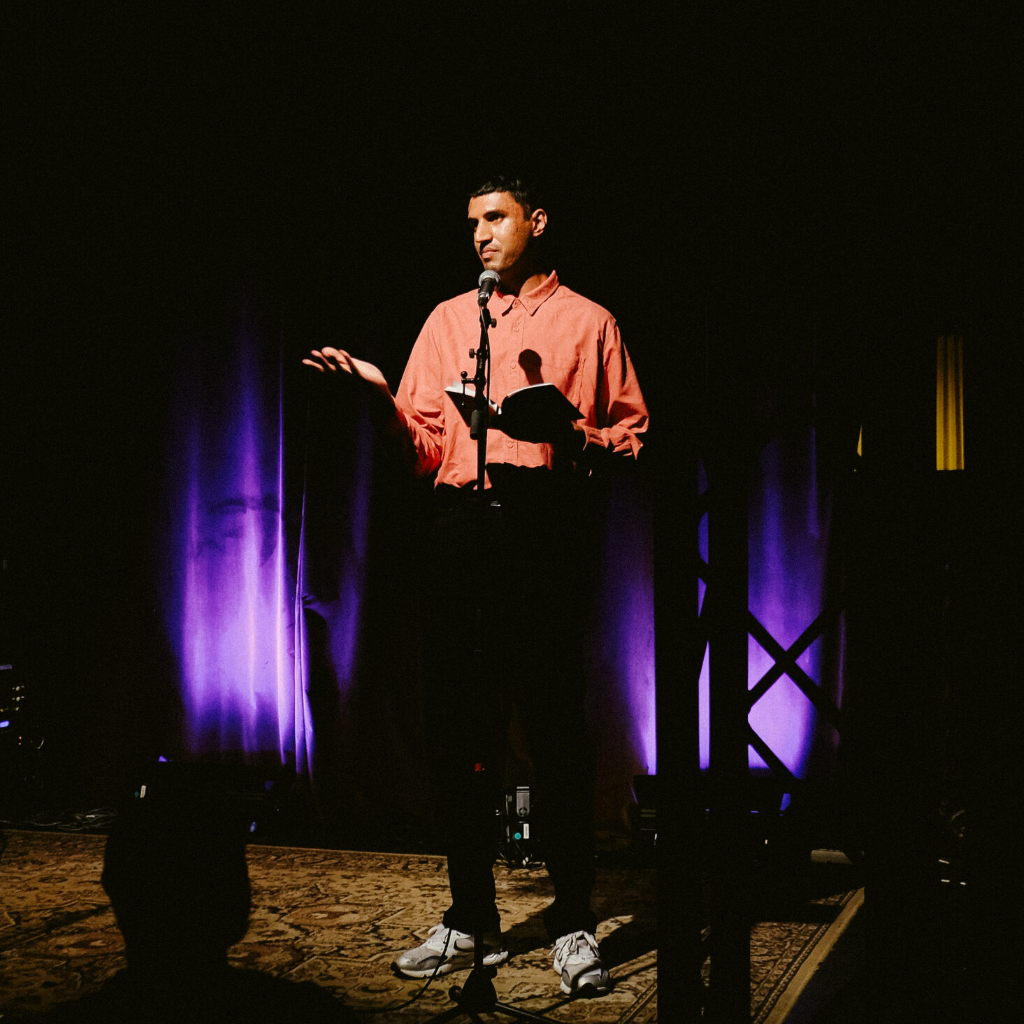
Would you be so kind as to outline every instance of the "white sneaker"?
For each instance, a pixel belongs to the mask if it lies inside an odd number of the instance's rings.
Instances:
[[[430,929],[426,942],[401,954],[392,966],[405,977],[415,978],[443,975],[460,968],[474,966],[474,938],[469,934],[440,924]],[[486,934],[483,960],[484,966],[494,966],[508,959],[508,951],[501,946],[500,942],[489,942]]]
[[[593,996],[604,995],[611,991],[611,979],[600,958],[597,942],[593,934],[583,931],[578,931],[561,936],[554,944],[554,969],[561,977],[561,992],[568,995],[576,993]]]

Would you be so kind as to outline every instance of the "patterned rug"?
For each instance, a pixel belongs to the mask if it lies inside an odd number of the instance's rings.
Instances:
[[[229,951],[231,964],[298,981],[311,981],[338,996],[365,1024],[424,1022],[451,1006],[448,989],[465,978],[464,972],[440,979],[410,1005],[405,1005],[424,985],[395,977],[389,967],[396,953],[423,940],[447,905],[447,874],[442,857],[250,845],[247,858],[254,893],[249,934]],[[96,989],[123,967],[123,942],[99,879],[105,838],[88,834],[9,831],[0,869],[0,1008],[5,1020],[33,1017],[56,1004]],[[655,879],[652,868],[599,865],[594,904],[600,923],[597,935],[616,985],[610,995],[596,1000],[567,1000],[559,994],[540,914],[553,895],[543,867],[509,868],[499,863],[495,872],[505,940],[512,955],[494,980],[498,1000],[564,1022],[651,1024],[657,1020],[656,978]],[[755,1021],[765,1021],[828,931],[828,923],[760,923],[752,933],[752,999]],[[848,905],[855,893],[841,893],[822,902]]]

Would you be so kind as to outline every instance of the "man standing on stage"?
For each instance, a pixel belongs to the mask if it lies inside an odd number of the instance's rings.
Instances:
[[[378,368],[333,347],[314,352],[305,362],[323,372],[346,372],[368,390],[372,421],[389,449],[421,475],[436,472],[430,599],[432,624],[428,683],[434,715],[431,774],[446,845],[452,904],[424,943],[399,955],[395,965],[402,974],[419,979],[473,964],[473,934],[484,932],[487,966],[504,961],[493,874],[500,765],[513,710],[534,771],[532,828],[540,843],[556,895],[545,916],[563,993],[605,994],[611,985],[594,936],[597,922],[589,903],[594,880],[593,766],[584,723],[583,631],[587,614],[593,523],[588,479],[603,467],[638,455],[648,412],[615,321],[606,310],[565,287],[543,262],[540,248],[549,218],[537,198],[520,179],[497,177],[480,186],[469,199],[468,213],[475,249],[485,269],[496,272],[500,282],[490,300],[491,398],[496,405],[517,388],[551,382],[582,414],[529,429],[514,424],[488,430],[484,502],[476,501],[477,443],[445,388],[476,369],[468,351],[479,343],[480,317],[476,289],[440,304],[425,322],[394,397]]]

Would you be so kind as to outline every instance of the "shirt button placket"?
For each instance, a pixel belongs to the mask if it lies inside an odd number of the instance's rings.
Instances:
[[[519,356],[522,346],[522,330],[523,308],[517,299],[514,304],[513,318],[511,326],[512,342],[512,357],[509,363],[511,391],[521,386]],[[509,438],[506,442],[506,447],[509,462],[516,463],[516,441]]]
[[[519,368],[518,356],[522,349],[522,330],[523,310],[517,301],[513,322],[511,326],[513,338],[513,357],[510,367],[513,371]]]

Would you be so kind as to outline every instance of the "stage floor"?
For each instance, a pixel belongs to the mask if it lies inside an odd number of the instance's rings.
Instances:
[[[398,952],[421,941],[447,905],[447,875],[443,857],[417,854],[359,852],[251,844],[247,853],[254,903],[248,935],[229,952],[231,965],[319,985],[340,999],[361,1022],[424,1022],[450,1006],[448,988],[466,978],[461,972],[437,980],[411,1005],[404,1005],[424,984],[395,977],[389,965]],[[100,881],[105,837],[92,834],[10,830],[0,864],[0,1008],[7,1019],[30,1019],[57,1004],[97,989],[124,966],[122,939]],[[540,914],[553,895],[544,867],[495,867],[504,934],[511,956],[494,981],[499,1000],[563,1022],[650,1024],[657,1020],[655,897],[654,868],[618,857],[599,860],[594,904],[600,923],[597,936],[616,985],[612,993],[598,1000],[568,1000],[560,995]],[[757,1024],[781,1024],[830,948],[855,916],[864,895],[859,888],[842,888],[813,898],[789,920],[759,922],[752,930],[752,1020]]]

